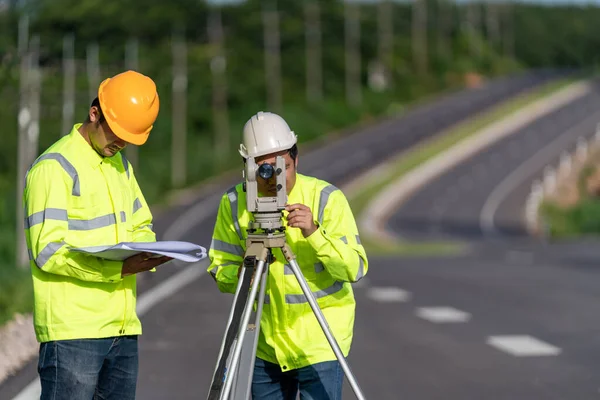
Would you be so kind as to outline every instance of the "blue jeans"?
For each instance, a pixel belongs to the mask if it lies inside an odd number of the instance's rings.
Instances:
[[[301,400],[341,400],[344,374],[339,361],[329,361],[315,364],[295,370],[283,372],[278,365],[256,358],[253,375],[252,390],[252,400],[295,400],[299,391]]]
[[[42,389],[41,400],[109,400],[135,400],[138,370],[138,345],[137,336],[124,336],[109,338],[54,341],[42,343],[40,347],[38,367]]]

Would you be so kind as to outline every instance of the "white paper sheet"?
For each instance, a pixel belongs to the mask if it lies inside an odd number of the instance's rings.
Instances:
[[[156,242],[124,242],[113,245],[95,246],[80,248],[70,248],[70,251],[86,253],[104,259],[121,261],[140,252],[146,252],[158,255],[162,255],[186,262],[197,262],[207,257],[207,253],[204,247],[189,242],[177,241],[158,241]]]

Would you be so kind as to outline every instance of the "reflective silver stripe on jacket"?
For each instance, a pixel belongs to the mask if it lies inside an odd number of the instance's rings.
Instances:
[[[46,220],[68,221],[68,217],[67,210],[62,209],[50,208],[35,213],[25,218],[25,229],[28,229],[38,224],[42,223]]]
[[[115,214],[110,214],[87,220],[72,219],[68,218],[67,210],[52,208],[48,208],[46,209],[35,213],[25,218],[25,228],[28,229],[38,224],[44,223],[47,220],[55,220],[68,222],[68,228],[71,230],[88,230],[102,228],[116,224],[116,219]],[[125,212],[121,211],[120,213],[121,221],[125,223],[126,216]]]
[[[234,224],[237,233],[240,240],[243,240],[241,229],[239,224],[238,209],[238,194],[234,186],[227,191],[227,195],[230,202],[231,208],[232,220]]]
[[[330,185],[322,189],[320,196],[319,205],[318,216],[318,220],[321,225],[323,222],[323,218],[324,210],[327,204],[330,194],[339,189],[333,185]]]
[[[58,153],[49,153],[41,156],[33,163],[30,169],[34,167],[38,163],[44,160],[52,159],[58,161],[59,163],[71,178],[73,182],[72,196],[80,196],[80,185],[77,171],[71,163],[62,155]]]
[[[336,281],[332,285],[325,289],[314,292],[312,292],[313,296],[317,299],[322,298],[326,296],[334,294],[338,292],[343,289],[344,282]],[[286,304],[301,304],[309,302],[304,294],[285,294],[285,300]],[[267,294],[265,294],[265,304],[270,304],[270,296]]]
[[[129,168],[129,164],[127,159],[123,153],[124,152],[120,152],[122,158],[123,164],[127,177],[130,178]]]
[[[42,269],[43,267],[54,254],[61,248],[67,244],[63,241],[59,242],[54,242],[50,243],[40,252],[38,256],[35,260],[35,263],[39,269]]]
[[[69,230],[89,230],[102,228],[116,224],[116,218],[114,213],[102,216],[87,220],[69,219],[68,224]]]
[[[233,255],[237,255],[242,257],[244,254],[243,246],[231,244],[217,239],[212,239],[211,244],[211,248],[215,250],[225,252]]]
[[[359,265],[358,272],[355,279],[355,282],[359,281],[364,275],[364,261],[360,255],[358,255],[359,259]]]
[[[294,274],[292,270],[290,265],[288,264],[284,264],[284,275],[294,275]]]
[[[134,213],[140,209],[142,208],[142,204],[138,197],[134,200],[133,209],[133,213]]]

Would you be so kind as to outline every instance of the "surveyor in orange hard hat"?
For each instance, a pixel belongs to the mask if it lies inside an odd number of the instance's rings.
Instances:
[[[23,206],[26,213],[25,230],[34,287],[34,327],[37,339],[40,343],[38,368],[41,384],[41,399],[66,400],[92,399],[95,395],[107,400],[135,400],[138,372],[138,337],[143,331],[136,309],[136,279],[138,273],[149,271],[168,261],[169,257],[151,258],[147,253],[140,253],[123,260],[111,260],[77,252],[71,249],[114,245],[118,242],[155,242],[156,236],[152,228],[153,216],[137,181],[135,171],[121,150],[129,143],[140,145],[145,143],[159,112],[159,100],[155,84],[150,78],[134,71],[127,71],[103,81],[82,122],[74,124],[71,130],[42,153],[28,170],[23,197]]]

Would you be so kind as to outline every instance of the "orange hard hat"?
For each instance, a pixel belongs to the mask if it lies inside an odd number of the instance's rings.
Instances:
[[[145,143],[156,119],[159,111],[159,98],[154,80],[140,73],[130,70],[104,80],[100,85],[98,91],[98,96],[103,115],[114,134],[121,139],[135,145],[141,145]]]

